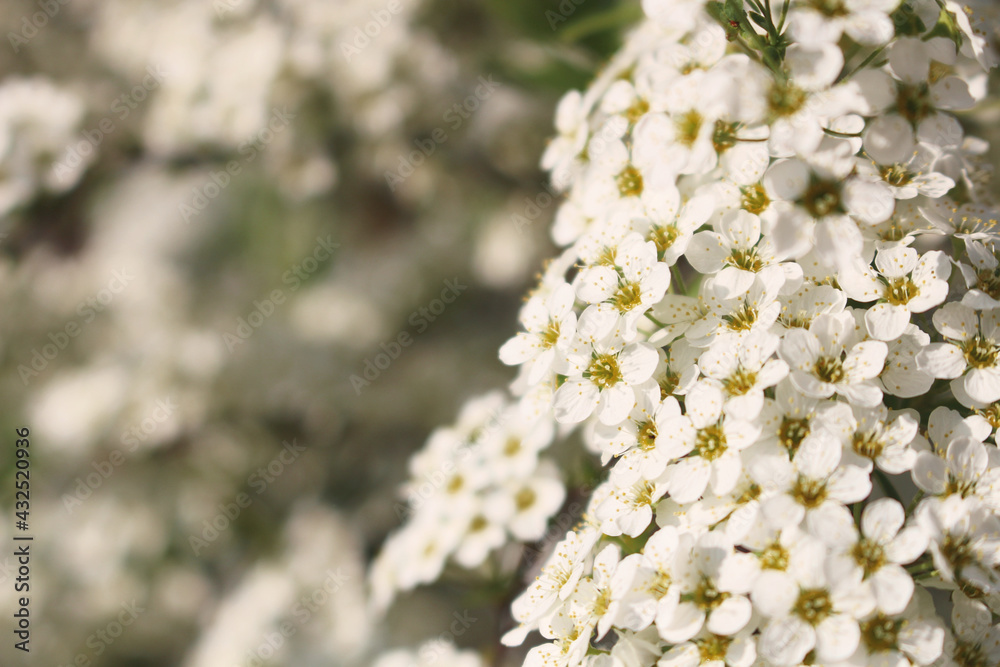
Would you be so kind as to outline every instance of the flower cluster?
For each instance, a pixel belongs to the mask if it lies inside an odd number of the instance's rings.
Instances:
[[[5,216],[13,209],[26,203],[42,192],[61,193],[75,185],[93,156],[89,155],[73,166],[59,164],[61,153],[78,131],[84,115],[84,103],[78,96],[53,84],[43,77],[11,77],[0,83],[0,216]]]
[[[566,534],[511,609],[517,625],[502,641],[518,646],[535,630],[547,641],[529,651],[526,667],[725,666],[731,667],[993,665],[1000,657],[1000,455],[994,433],[1000,422],[1000,239],[982,157],[986,143],[969,135],[954,112],[973,109],[985,96],[996,53],[970,11],[952,0],[763,0],[644,0],[646,19],[588,90],[566,94],[557,110],[555,137],[542,160],[565,197],[552,232],[563,253],[549,264],[521,313],[523,329],[500,349],[500,359],[520,371],[512,387],[524,414],[548,414],[567,429],[581,425],[585,443],[611,470],[593,492],[580,524]],[[939,608],[951,594],[952,622]]]
[[[492,551],[513,539],[523,542],[539,540],[546,532],[548,519],[560,509],[566,492],[553,463],[539,456],[552,442],[555,428],[552,419],[541,416],[524,417],[519,406],[510,404],[499,391],[469,400],[453,426],[434,431],[423,450],[410,460],[411,479],[404,488],[405,503],[397,504],[397,515],[409,521],[388,539],[372,570],[373,604],[380,609],[387,607],[397,592],[437,580],[449,558],[464,568],[480,566]]]

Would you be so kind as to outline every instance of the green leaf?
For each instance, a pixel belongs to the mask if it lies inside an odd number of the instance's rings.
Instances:
[[[756,12],[750,12],[749,15],[750,19],[757,25],[769,33],[770,31],[769,23],[765,17],[760,14]]]
[[[725,18],[730,21],[735,21],[742,24],[745,20],[746,14],[744,7],[743,0],[726,0],[725,7]]]
[[[722,2],[714,0],[706,4],[705,9],[710,16],[721,23],[726,23],[728,20],[725,14],[725,8]]]

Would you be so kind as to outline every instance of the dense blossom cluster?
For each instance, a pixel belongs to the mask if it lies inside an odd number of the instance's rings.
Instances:
[[[967,7],[950,0],[820,0],[764,1],[645,0],[646,19],[588,91],[567,93],[557,109],[557,135],[542,161],[565,196],[552,233],[564,252],[548,266],[521,313],[522,330],[500,349],[500,360],[521,370],[513,388],[521,415],[582,429],[585,443],[611,470],[590,498],[582,521],[562,539],[511,609],[517,624],[503,643],[518,646],[535,630],[547,641],[529,652],[527,666],[834,667],[937,665],[983,667],[1000,663],[1000,452],[994,437],[1000,422],[1000,241],[981,140],[967,135],[955,112],[970,110],[987,95],[987,74],[997,61],[989,37]],[[423,529],[438,542],[453,529],[437,517]],[[413,470],[435,454],[435,437]]]

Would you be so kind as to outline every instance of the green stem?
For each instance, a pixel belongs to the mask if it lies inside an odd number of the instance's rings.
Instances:
[[[683,276],[677,264],[671,265],[671,273],[673,280],[672,282],[676,283],[680,288],[680,294],[687,295],[687,290]]]
[[[666,328],[664,327],[668,326],[658,320],[650,313],[646,311],[645,315],[649,320],[657,326],[661,328]]]
[[[870,54],[856,67],[847,74],[838,77],[836,84],[847,80],[852,76],[863,69],[882,53],[889,44],[878,47]]]

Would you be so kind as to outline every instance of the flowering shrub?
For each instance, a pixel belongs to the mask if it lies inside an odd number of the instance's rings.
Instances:
[[[530,651],[524,664],[599,667],[953,665],[984,667],[1000,661],[1000,454],[994,441],[1000,409],[1000,250],[982,140],[967,135],[959,115],[987,97],[987,74],[997,61],[988,36],[964,6],[950,0],[645,0],[646,18],[588,90],[564,96],[543,164],[565,196],[551,234],[564,251],[548,265],[521,312],[522,329],[499,350],[502,362],[519,368],[511,403],[493,395],[467,404],[456,426],[436,432],[411,465],[407,526],[389,539],[371,574],[377,605],[385,607],[396,592],[436,580],[448,560],[473,568],[504,543],[537,541],[566,496],[555,467],[539,456],[554,438],[580,425],[584,444],[609,468],[575,526],[554,546],[510,608],[516,625],[501,641],[513,647],[537,631],[545,641]]]

